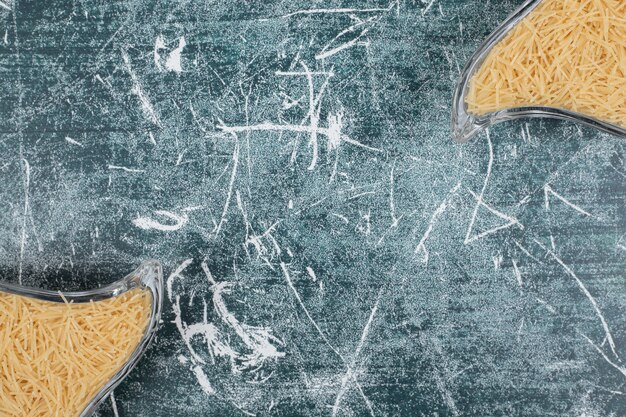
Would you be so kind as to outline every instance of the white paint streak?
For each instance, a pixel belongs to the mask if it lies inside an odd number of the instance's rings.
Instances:
[[[202,389],[207,395],[212,395],[216,393],[210,382],[205,372],[200,366],[197,365],[193,367],[193,372],[196,378]]]
[[[172,212],[161,210],[154,211],[154,215],[162,216],[174,221],[174,224],[165,224],[147,217],[138,217],[131,222],[137,227],[144,230],[174,231],[179,230],[187,224],[189,219],[186,214],[178,215]]]
[[[140,169],[130,168],[122,166],[112,165],[108,165],[108,169],[113,170],[119,170],[124,171],[130,173],[141,173],[146,171]]]
[[[181,273],[193,262],[193,258],[189,258],[182,262],[176,270],[172,272],[166,281],[166,285],[168,297],[171,303],[173,300],[173,283],[176,278],[182,279]]]
[[[183,50],[186,45],[186,42],[184,36],[179,38],[179,43],[178,47],[173,50],[170,54],[165,64],[165,68],[170,71],[172,71],[178,74],[182,74],[181,55]]]
[[[69,137],[65,137],[65,139],[68,143],[82,147],[83,147],[83,144]]]
[[[250,353],[243,353],[233,352],[232,360],[238,361],[233,370],[238,371],[260,368],[266,360],[271,359],[284,357],[286,353],[278,351],[274,343],[284,345],[283,341],[272,335],[271,328],[252,326],[239,322],[236,318],[227,308],[223,298],[223,294],[230,294],[233,284],[229,282],[221,282],[212,286],[214,308],[219,317],[234,330],[237,335],[250,351]]]
[[[307,266],[306,268],[307,272],[313,281],[316,282],[317,280],[317,279],[316,275],[314,271],[311,267]]]

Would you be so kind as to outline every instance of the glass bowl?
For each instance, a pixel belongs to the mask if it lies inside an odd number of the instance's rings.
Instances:
[[[506,109],[480,116],[469,113],[466,104],[466,95],[469,89],[469,83],[475,72],[479,69],[494,46],[498,43],[543,0],[528,0],[519,8],[498,28],[493,32],[473,55],[463,70],[453,98],[452,125],[452,130],[455,140],[459,142],[466,142],[481,131],[497,123],[522,118],[553,118],[578,122],[609,133],[626,137],[626,128],[565,109],[539,106],[531,106]]]
[[[162,269],[160,263],[155,260],[149,260],[141,263],[138,268],[122,279],[104,287],[88,291],[72,292],[62,292],[63,296],[68,302],[81,303],[87,303],[91,301],[99,301],[116,297],[126,292],[137,288],[149,290],[152,296],[152,309],[149,322],[139,344],[124,365],[98,393],[80,414],[78,417],[86,417],[91,416],[98,406],[121,382],[131,371],[145,352],[156,334],[160,319],[163,299],[163,286]],[[45,290],[0,282],[0,291],[13,294],[51,302],[61,303],[65,302],[60,292]]]

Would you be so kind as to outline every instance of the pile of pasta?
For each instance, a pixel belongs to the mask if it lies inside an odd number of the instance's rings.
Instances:
[[[466,103],[469,112],[479,116],[505,109],[532,106],[542,106],[569,110],[626,128],[626,0],[544,0],[491,50],[482,65],[470,80]]]
[[[56,303],[0,292],[0,416],[23,417],[70,417],[79,416],[98,393],[123,366],[138,346],[148,324],[152,302],[152,295],[148,290],[135,289],[116,297],[101,301],[85,303]]]

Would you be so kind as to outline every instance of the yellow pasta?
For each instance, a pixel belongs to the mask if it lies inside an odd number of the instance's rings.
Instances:
[[[544,0],[493,48],[482,65],[470,80],[466,103],[469,112],[476,115],[482,115],[510,108],[533,106],[542,106],[569,110],[621,126],[626,128],[626,0]]]
[[[149,291],[136,289],[116,297],[101,301],[86,303],[56,303],[0,292],[0,417],[77,417],[120,368],[125,364],[140,342],[148,323],[151,311],[152,297]]]

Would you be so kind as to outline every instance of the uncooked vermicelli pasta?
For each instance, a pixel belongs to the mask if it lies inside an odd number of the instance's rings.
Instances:
[[[544,0],[494,47],[470,81],[466,102],[468,110],[471,114],[482,115],[505,109],[532,106],[542,106],[569,110],[622,126],[626,126],[626,0]]]
[[[148,290],[134,289],[119,296],[97,302],[81,303],[55,303],[7,293],[0,292],[0,417],[77,417],[96,395],[127,361],[140,342],[148,323],[151,310],[152,296]]]

